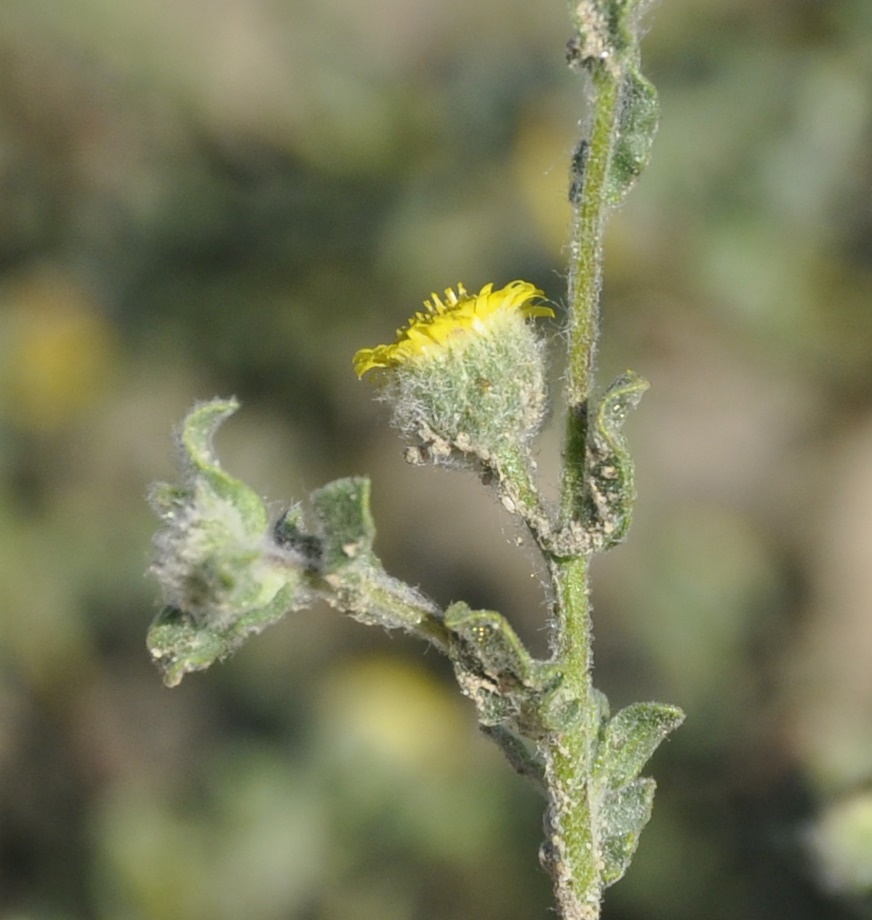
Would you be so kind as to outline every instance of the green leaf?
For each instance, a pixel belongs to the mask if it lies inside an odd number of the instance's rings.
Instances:
[[[637,703],[624,708],[606,723],[599,742],[591,777],[591,798],[600,804],[594,809],[597,833],[603,864],[603,885],[611,885],[623,876],[637,847],[640,833],[650,818],[655,790],[654,780],[638,776],[661,741],[684,720],[684,715],[677,707],[655,703]]]
[[[213,448],[213,438],[220,425],[240,407],[235,399],[225,400],[213,400],[195,407],[186,417],[179,434],[179,442],[184,453],[186,480],[195,479],[205,482],[215,494],[232,504],[240,514],[247,529],[256,532],[262,532],[268,524],[268,515],[264,502],[258,494],[244,483],[230,476],[222,469]]]
[[[609,704],[606,695],[592,687],[590,689],[589,705],[579,698],[578,691],[573,689],[570,682],[555,680],[552,688],[547,693],[543,704],[541,717],[544,725],[549,732],[561,734],[578,733],[588,741],[583,769],[586,775],[592,768],[607,725],[609,713]]]
[[[220,631],[211,629],[191,621],[190,617],[178,608],[165,606],[157,616],[148,631],[147,646],[152,657],[162,672],[164,684],[169,687],[177,686],[186,673],[208,668],[213,662],[226,656],[226,642]]]
[[[317,521],[317,531],[322,547],[322,565],[325,572],[330,572],[361,559],[372,555],[375,532],[375,527],[370,508],[371,481],[363,476],[336,480],[313,492],[311,498],[312,507]]]
[[[165,683],[174,687],[187,672],[207,668],[213,661],[226,657],[248,636],[280,618],[284,613],[307,602],[311,595],[304,578],[312,564],[307,556],[272,539],[266,505],[253,489],[224,472],[211,444],[218,426],[238,408],[235,400],[216,400],[194,408],[183,422],[177,439],[182,449],[180,485],[158,484],[150,491],[150,499],[163,524],[154,539],[155,557],[151,570],[160,583],[165,605],[148,634],[148,647],[164,674]]]
[[[474,651],[474,655],[484,672],[502,684],[526,685],[533,680],[536,673],[534,662],[522,642],[506,619],[498,613],[492,611],[472,610],[462,601],[450,606],[445,615],[446,626],[455,634],[456,640]]]
[[[520,775],[530,780],[539,793],[547,798],[548,794],[546,785],[544,759],[535,744],[532,745],[514,731],[501,724],[494,725],[482,724],[482,732],[490,738],[500,747],[513,769]]]
[[[583,502],[584,529],[595,550],[602,551],[618,543],[625,537],[630,525],[635,492],[634,466],[621,428],[629,410],[636,406],[649,385],[645,379],[629,370],[615,380],[602,397],[589,430],[586,452],[586,489]]]
[[[607,198],[611,204],[618,204],[630,190],[649,162],[659,119],[659,105],[655,87],[634,67],[630,67],[624,74],[620,88],[619,118],[606,189]]]
[[[619,880],[625,873],[637,848],[641,831],[650,819],[656,785],[652,779],[640,778],[627,785],[608,793],[602,802],[597,813],[597,836],[599,840],[602,863],[601,877],[604,886],[608,886]]]
[[[186,674],[206,669],[215,662],[227,658],[250,636],[259,632],[281,619],[295,604],[295,585],[287,585],[266,605],[246,612],[233,620],[221,623],[202,623],[188,613],[173,607],[165,607],[154,620],[147,634],[147,646],[153,659],[162,673],[164,684],[168,687],[176,687]]]
[[[594,781],[610,789],[616,789],[631,783],[639,774],[663,739],[683,722],[684,714],[678,707],[657,703],[637,703],[626,707],[618,712],[607,724],[594,769]]]
[[[592,74],[595,83],[617,84],[618,94],[617,119],[612,132],[612,153],[605,185],[605,198],[611,204],[618,204],[631,188],[648,163],[659,120],[659,108],[656,90],[640,71],[639,64],[640,57],[639,44],[641,14],[648,3],[637,0],[575,0],[573,20],[578,33],[571,46],[571,63],[582,66]]]
[[[533,659],[506,619],[495,611],[473,611],[460,601],[449,607],[445,614],[445,624],[449,632],[449,655],[462,691],[476,703],[482,725],[490,726],[513,722],[525,737],[536,737],[543,731],[541,698],[544,693],[551,692],[560,679],[559,671],[554,665]]]

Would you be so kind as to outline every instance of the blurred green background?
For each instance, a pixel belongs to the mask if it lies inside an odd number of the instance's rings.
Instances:
[[[237,394],[244,406],[218,440],[224,465],[282,506],[336,476],[370,473],[382,556],[390,569],[444,603],[457,599],[503,611],[539,654],[545,651],[542,573],[510,520],[470,477],[407,466],[371,390],[350,369],[355,348],[384,342],[430,291],[526,278],[563,303],[567,168],[582,110],[582,87],[563,64],[568,22],[560,0],[150,0],[3,0],[0,4],[0,919],[5,920],[237,920],[517,920],[552,916],[549,882],[537,865],[542,806],[482,737],[443,660],[415,643],[356,625],[325,609],[298,614],[249,643],[232,661],[164,690],[143,646],[157,591],[145,572],[154,522],[143,500],[148,482],[173,476],[170,432],[195,400]],[[662,125],[648,173],[609,226],[602,378],[632,366],[653,384],[629,426],[641,492],[630,542],[595,563],[596,680],[616,706],[645,698],[681,704],[689,719],[649,767],[660,783],[655,814],[629,876],[608,893],[605,920],[834,920],[872,913],[872,8],[868,0],[663,0],[650,16],[643,63],[662,96]],[[558,479],[559,424],[542,436],[541,467],[546,485]]]

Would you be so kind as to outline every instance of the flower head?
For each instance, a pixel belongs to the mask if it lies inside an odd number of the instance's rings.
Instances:
[[[530,440],[539,429],[547,408],[542,341],[526,320],[533,317],[555,315],[552,309],[542,304],[543,293],[529,282],[515,281],[496,291],[489,283],[470,296],[462,285],[445,291],[444,299],[433,293],[422,310],[398,330],[395,343],[359,350],[353,360],[358,377],[375,369],[384,385],[382,397],[393,406],[393,423],[414,445],[407,458],[425,456],[442,463],[480,462],[492,467],[499,457],[527,455]]]
[[[550,308],[534,302],[545,295],[531,283],[517,280],[494,292],[492,283],[487,284],[475,295],[469,295],[462,284],[457,284],[457,292],[450,288],[445,290],[445,301],[433,292],[431,299],[424,302],[425,312],[419,312],[397,331],[397,338],[394,343],[360,350],[354,355],[354,367],[359,377],[375,368],[393,368],[466,344],[472,334],[485,336],[494,322],[507,314],[524,317],[554,316],[554,311]]]

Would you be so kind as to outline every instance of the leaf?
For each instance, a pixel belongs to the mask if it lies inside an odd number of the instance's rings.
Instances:
[[[684,721],[684,713],[675,706],[656,703],[637,703],[626,707],[618,712],[607,724],[594,769],[594,781],[610,789],[617,789],[632,782],[639,774],[663,739]]]
[[[619,203],[635,183],[649,161],[659,118],[659,108],[656,90],[639,69],[639,54],[640,18],[647,4],[646,0],[574,0],[574,21],[577,33],[571,44],[570,64],[580,65],[590,71],[596,81],[619,82],[617,119],[612,136],[612,152],[605,188],[606,200],[611,204]]]
[[[649,162],[659,119],[659,105],[655,87],[634,67],[629,67],[623,77],[620,90],[619,117],[606,189],[607,198],[611,204],[618,204],[631,189]]]
[[[601,399],[589,432],[586,450],[586,486],[583,511],[584,529],[595,550],[601,551],[609,548],[622,540],[629,529],[635,497],[635,479],[633,463],[621,429],[629,410],[636,406],[649,385],[647,380],[628,370],[613,382]]]
[[[655,789],[654,781],[639,774],[661,741],[684,720],[684,714],[677,707],[656,703],[636,703],[621,709],[606,725],[599,745],[591,779],[592,800],[601,802],[596,810],[596,831],[603,863],[602,878],[606,886],[618,881],[626,871],[638,845],[639,835],[650,817]]]
[[[255,491],[223,470],[211,443],[219,425],[239,407],[235,400],[215,400],[193,408],[184,421],[177,438],[182,451],[180,485],[158,484],[151,489],[150,499],[163,524],[154,539],[155,557],[150,570],[160,583],[165,606],[152,625],[147,640],[151,654],[163,672],[166,685],[175,686],[186,673],[208,667],[214,661],[228,656],[249,634],[258,632],[312,596],[303,578],[311,562],[305,555],[275,542],[269,528],[269,516],[264,502]]]
[[[311,502],[317,522],[317,530],[321,543],[321,563],[325,572],[330,572],[364,557],[371,557],[375,535],[375,527],[370,508],[371,481],[364,477],[351,477],[333,481],[312,493]]]
[[[482,725],[482,731],[501,748],[509,763],[518,774],[529,779],[539,793],[547,798],[548,794],[545,778],[545,771],[544,760],[540,752],[535,746],[528,743],[518,734],[502,725]]]
[[[641,778],[619,789],[613,790],[605,797],[597,814],[597,833],[602,861],[601,878],[604,886],[608,886],[618,881],[625,873],[637,848],[641,831],[650,819],[656,785],[653,779]]]
[[[551,663],[534,660],[506,619],[498,613],[491,611],[474,611],[460,601],[449,607],[445,614],[445,624],[449,631],[449,655],[462,691],[476,702],[482,724],[488,726],[512,722],[525,737],[535,737],[543,731],[541,697],[543,693],[550,692],[559,681],[559,671]]]
[[[247,529],[256,532],[262,532],[268,524],[268,515],[264,502],[258,494],[244,483],[232,477],[223,470],[213,448],[213,438],[221,424],[239,409],[239,403],[234,399],[224,400],[213,400],[195,407],[184,420],[178,439],[184,453],[186,480],[197,479],[206,483],[216,495],[231,503],[240,514]]]
[[[232,621],[214,624],[200,622],[189,614],[175,607],[165,607],[154,620],[147,634],[147,646],[153,659],[162,673],[164,684],[168,687],[176,687],[186,674],[207,669],[211,665],[230,656],[249,636],[256,634],[281,619],[295,604],[295,587],[288,585],[276,594],[270,602],[262,607],[248,611]]]
[[[446,626],[454,632],[458,640],[474,650],[475,658],[488,675],[503,684],[527,685],[533,678],[535,671],[533,660],[520,639],[506,619],[498,613],[491,611],[472,610],[465,603],[459,602],[449,607],[445,615]]]

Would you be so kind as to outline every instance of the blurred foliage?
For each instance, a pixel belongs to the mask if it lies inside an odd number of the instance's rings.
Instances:
[[[381,556],[392,571],[436,597],[502,610],[540,650],[546,610],[534,562],[509,543],[517,534],[472,480],[404,466],[400,446],[350,367],[356,347],[386,337],[432,290],[526,277],[561,302],[567,175],[583,94],[562,60],[568,29],[562,4],[512,0],[426,4],[412,0],[178,0],[139,4],[106,0],[3,0],[0,12],[0,916],[10,919],[220,917],[386,920],[549,916],[551,891],[536,863],[541,805],[482,738],[444,663],[414,644],[366,630],[325,610],[296,614],[221,667],[168,692],[148,662],[143,636],[155,610],[155,586],[143,576],[155,523],[143,501],[147,483],[170,475],[169,431],[196,399],[237,394],[244,408],[220,436],[226,467],[277,500],[298,498],[336,475],[372,474]],[[608,920],[719,918],[817,920],[872,916],[868,788],[872,772],[872,372],[872,8],[867,0],[663,0],[642,51],[664,111],[650,169],[612,222],[607,253],[603,380],[632,365],[653,387],[629,425],[640,496],[630,541],[595,565],[597,681],[617,706],[637,697],[673,699],[689,720],[657,759],[658,807],[630,874],[609,893]],[[559,425],[542,443],[542,475],[556,480]]]

